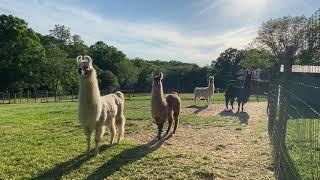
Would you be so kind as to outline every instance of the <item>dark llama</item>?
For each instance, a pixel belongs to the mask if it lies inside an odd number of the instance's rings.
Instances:
[[[240,105],[242,113],[243,111],[244,104],[248,102],[251,92],[251,83],[252,73],[246,73],[245,81],[244,82],[242,87],[237,86],[233,84],[229,85],[226,90],[225,93],[225,98],[226,108],[228,111],[228,107],[229,101],[233,110],[233,105],[235,98],[237,98],[238,106],[238,113],[240,110]]]

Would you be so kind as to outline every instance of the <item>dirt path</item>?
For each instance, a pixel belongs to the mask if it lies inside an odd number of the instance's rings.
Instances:
[[[224,106],[221,104],[215,104],[211,105],[207,108],[184,107],[181,113],[188,114],[196,114],[199,116],[211,117],[220,119],[221,124],[213,126],[195,126],[192,124],[182,124],[179,128],[178,132],[164,143],[161,148],[172,152],[195,153],[207,158],[212,159],[212,170],[220,175],[215,179],[274,179],[273,176],[271,160],[271,150],[268,137],[267,130],[266,103],[250,103],[245,106],[245,113],[223,112]],[[155,129],[150,129],[142,133],[140,132],[134,134],[130,134],[129,137],[131,140],[141,144],[148,142],[155,134]]]

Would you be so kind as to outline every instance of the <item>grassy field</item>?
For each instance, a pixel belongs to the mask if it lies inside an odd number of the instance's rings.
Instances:
[[[150,97],[139,94],[130,101],[126,101],[125,115],[127,119],[126,130],[126,139],[119,144],[112,146],[107,145],[109,137],[108,130],[104,137],[100,155],[96,157],[92,155],[85,155],[85,138],[77,120],[77,102],[49,103],[38,103],[20,104],[0,105],[0,179],[21,179],[28,178],[43,179],[52,178],[81,179],[86,178],[90,179],[108,177],[112,179],[131,178],[176,178],[174,179],[224,177],[229,176],[235,178],[233,174],[242,173],[240,168],[231,163],[230,166],[215,167],[219,158],[200,153],[202,146],[197,146],[199,151],[187,150],[185,144],[179,149],[173,150],[167,142],[163,141],[150,145],[155,128],[150,115]],[[241,129],[247,128],[240,124],[237,119],[226,119],[219,116],[200,116],[196,114],[181,113],[181,128],[195,128],[191,131],[201,131],[210,127],[226,128],[235,133],[235,138],[241,133]],[[182,94],[183,107],[187,107],[193,105],[192,94]],[[216,94],[213,103],[218,104],[223,103],[223,94]],[[152,134],[144,138],[136,138],[144,135],[145,128]],[[269,158],[269,152],[264,152],[263,157]],[[213,147],[223,149],[224,144]],[[165,148],[160,148],[161,144],[166,144]],[[261,156],[261,152],[257,151],[257,156]],[[222,171],[228,171],[226,176]],[[145,143],[138,143],[139,139]],[[223,139],[223,134],[218,138]],[[137,136],[137,132],[142,132]]]

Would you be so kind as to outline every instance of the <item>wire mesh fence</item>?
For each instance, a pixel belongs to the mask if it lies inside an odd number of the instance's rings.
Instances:
[[[311,74],[291,73],[285,84],[281,79],[273,81],[270,86],[268,111],[269,117],[269,128],[268,128],[272,144],[275,170],[275,174],[278,179],[320,179],[320,100],[318,95],[320,92],[320,82],[317,82],[320,76],[319,74]]]
[[[320,89],[320,67],[312,66],[298,66],[293,67],[288,63],[285,68],[284,72],[273,74],[273,78],[270,84],[268,100],[268,106],[267,110],[269,118],[268,130],[272,146],[275,176],[278,179],[320,179]],[[319,62],[320,58],[320,10],[317,10],[309,20],[304,49],[308,56],[304,56],[310,59],[308,62]],[[285,61],[290,62],[290,59]]]
[[[12,92],[8,91],[4,92],[0,92],[0,104],[12,104],[33,103],[41,103],[60,102],[70,102],[77,101],[78,97],[78,93],[74,92],[61,92],[59,91],[55,92],[43,90],[38,90],[40,91],[34,91],[16,92]],[[131,100],[131,98],[135,96],[135,92],[132,90],[121,90],[125,95],[126,100]],[[101,91],[100,94],[102,95],[106,95],[110,93],[106,91],[105,91]]]

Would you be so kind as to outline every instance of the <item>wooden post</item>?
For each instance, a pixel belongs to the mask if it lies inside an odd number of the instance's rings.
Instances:
[[[22,91],[20,91],[20,105],[22,102]]]
[[[59,98],[59,103],[61,100],[61,92],[59,90],[59,96],[58,94]]]
[[[30,91],[28,89],[27,94],[27,104],[29,101],[30,95]]]
[[[11,102],[10,91],[8,91],[9,104],[11,104]]]
[[[48,89],[46,92],[46,102],[48,102],[48,95],[49,97],[48,93]]]
[[[37,94],[35,90],[34,92],[35,104],[37,101]]]
[[[54,94],[55,93],[54,97],[55,95],[55,102],[57,102],[57,92],[55,90]]]
[[[71,93],[71,96],[72,100],[71,98],[72,102],[74,100],[73,93],[72,91]]]
[[[4,93],[0,93],[2,94],[2,102],[4,105]]]
[[[16,93],[14,93],[14,104],[16,104]]]

